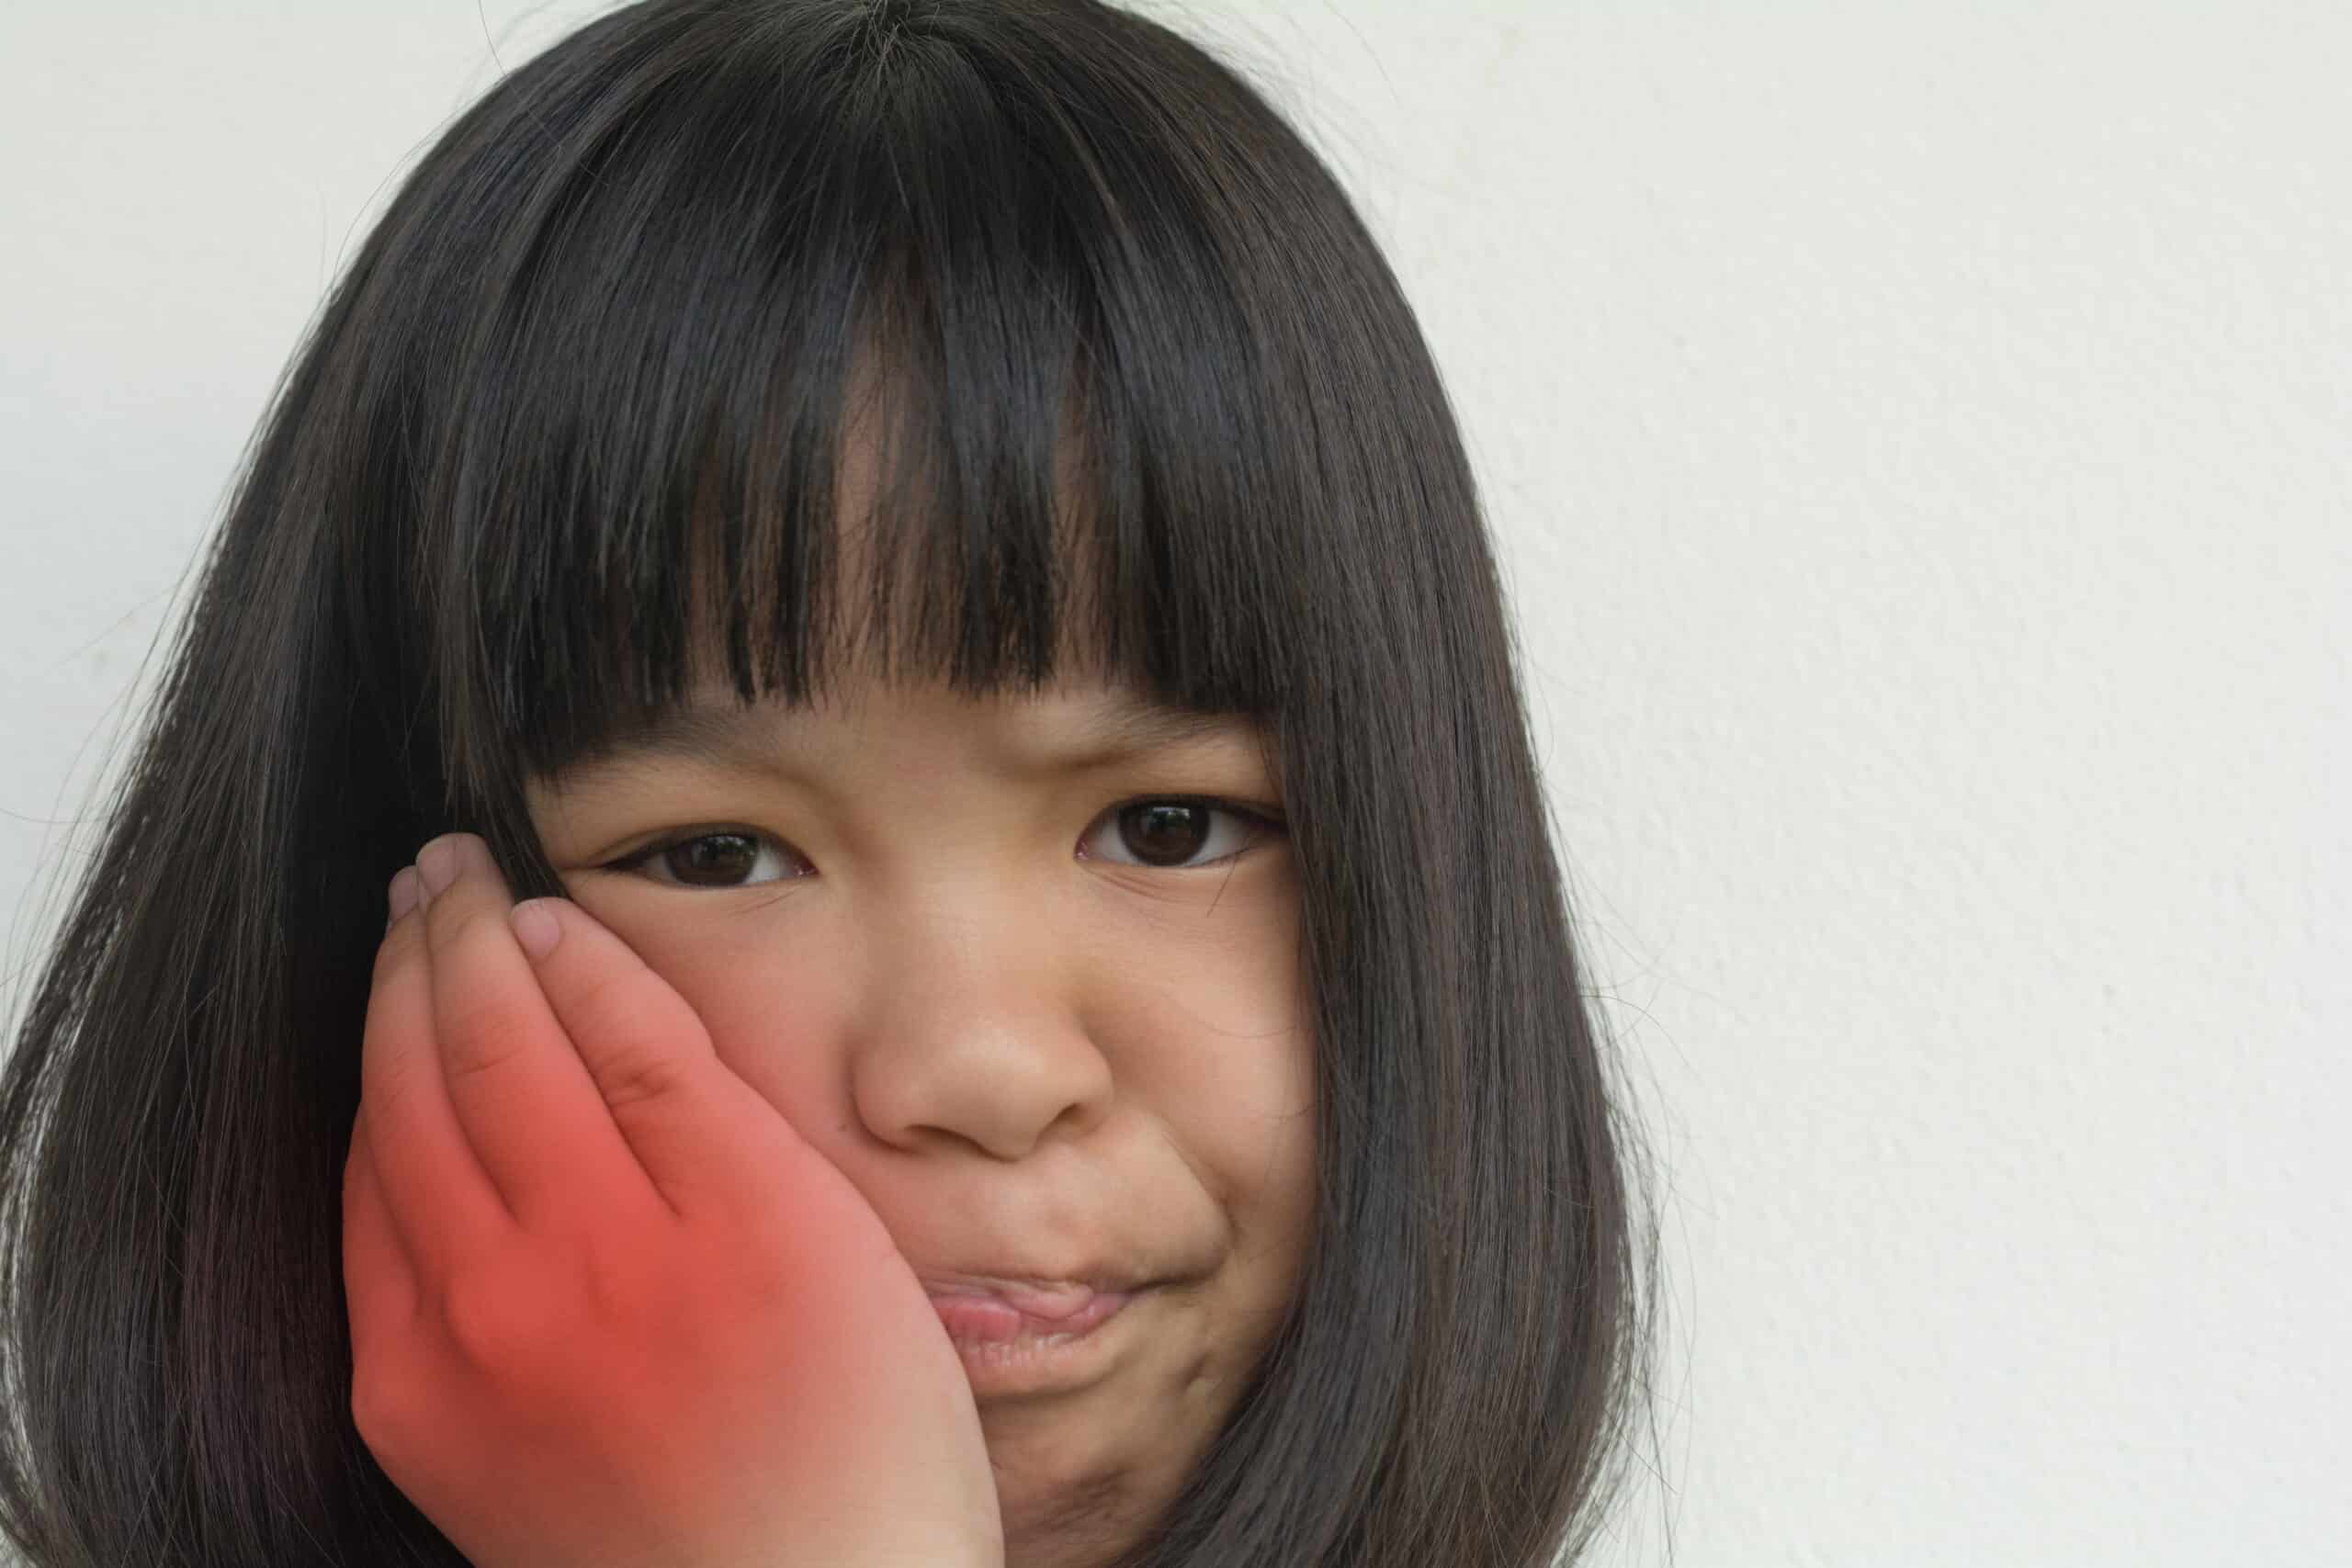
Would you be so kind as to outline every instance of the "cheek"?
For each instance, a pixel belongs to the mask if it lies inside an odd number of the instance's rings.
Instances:
[[[1315,1034],[1300,972],[1299,938],[1294,910],[1277,907],[1223,953],[1221,1006],[1201,1006],[1202,1023],[1177,1058],[1191,1065],[1182,1134],[1193,1162],[1216,1173],[1243,1247],[1265,1260],[1253,1293],[1267,1306],[1286,1296],[1312,1220],[1316,1182],[1317,1079]]]
[[[1117,1074],[1122,1098],[1160,1124],[1209,1195],[1251,1246],[1286,1252],[1312,1207],[1317,1126],[1315,1048],[1311,1024],[1290,971],[1261,954],[1227,967],[1214,984],[1183,995],[1172,990],[1129,998],[1125,1006],[1102,1015],[1102,1037],[1118,1041]]]

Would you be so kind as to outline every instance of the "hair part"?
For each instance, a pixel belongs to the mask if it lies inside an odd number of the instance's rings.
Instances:
[[[1237,71],[1157,22],[1081,0],[657,0],[602,17],[506,75],[427,152],[334,288],[281,381],[204,564],[201,588],[0,1080],[0,1375],[19,1421],[0,1449],[0,1528],[39,1568],[253,1562],[457,1564],[463,1561],[378,1469],[353,1427],[338,1206],[385,883],[436,832],[481,832],[520,897],[561,893],[523,807],[522,784],[590,754],[701,680],[813,702],[854,657],[976,696],[1088,670],[1167,703],[1263,720],[1299,867],[1317,1088],[1317,1213],[1298,1300],[1211,1454],[1124,1568],[1530,1568],[1581,1549],[1613,1505],[1652,1346],[1632,1175],[1640,1148],[1585,1002],[1556,849],[1524,720],[1504,601],[1460,435],[1420,328],[1374,242],[1327,167]]]

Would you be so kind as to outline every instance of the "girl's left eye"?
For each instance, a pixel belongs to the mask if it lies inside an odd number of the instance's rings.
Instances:
[[[1239,860],[1261,838],[1283,835],[1287,828],[1279,818],[1225,801],[1190,797],[1148,797],[1125,803],[1106,813],[1081,841],[1081,857],[1166,870],[1199,870]],[[693,832],[658,842],[608,863],[603,869],[623,873],[645,868],[655,882],[671,886],[729,888],[763,885],[748,878],[766,860],[807,863],[775,839],[747,829],[725,828]],[[1085,844],[1104,838],[1133,858],[1085,852]],[[1195,858],[1214,845],[1222,851],[1207,859]],[[1221,818],[1229,826],[1220,832],[1216,825]]]

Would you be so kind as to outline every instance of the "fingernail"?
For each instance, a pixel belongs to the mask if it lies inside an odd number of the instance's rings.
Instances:
[[[427,896],[436,896],[445,891],[456,879],[458,865],[458,848],[451,836],[445,835],[433,840],[420,850],[416,863]]]
[[[560,923],[540,900],[528,900],[515,905],[510,911],[510,923],[519,943],[533,961],[543,960],[557,943],[561,934]]]
[[[402,868],[390,881],[389,891],[390,913],[387,930],[413,909],[418,901],[420,894],[417,869],[413,865]]]

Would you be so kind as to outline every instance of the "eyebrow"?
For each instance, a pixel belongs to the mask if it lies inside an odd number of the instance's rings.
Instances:
[[[752,710],[691,702],[664,708],[630,723],[594,751],[558,770],[558,777],[573,779],[669,759],[744,773],[783,774],[790,771],[784,756],[764,743]],[[1033,771],[1077,773],[1141,753],[1221,738],[1254,727],[1249,716],[1236,712],[1191,709],[1129,699],[1092,713],[1075,727],[1071,742],[1037,757]]]

